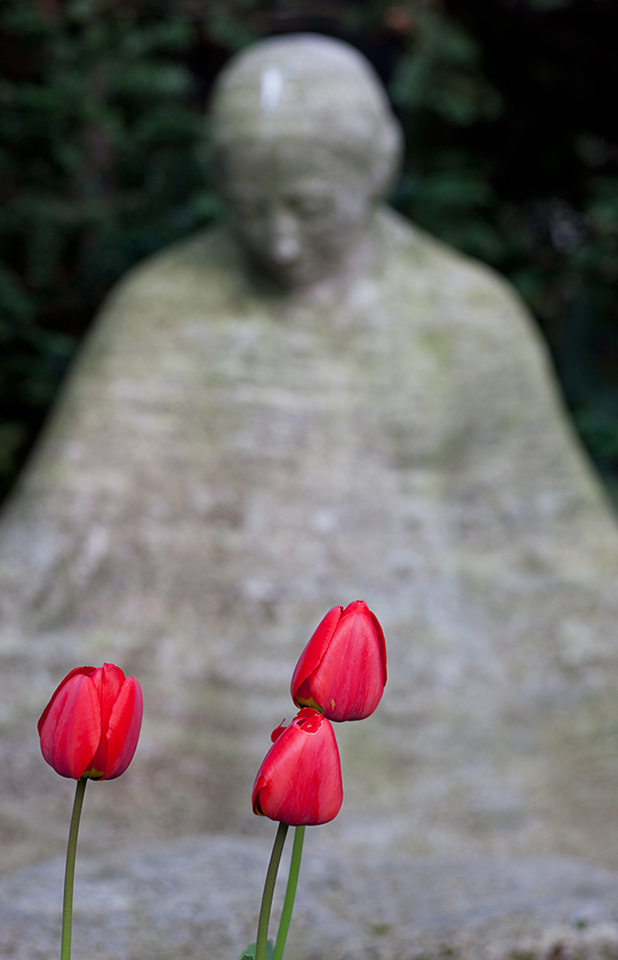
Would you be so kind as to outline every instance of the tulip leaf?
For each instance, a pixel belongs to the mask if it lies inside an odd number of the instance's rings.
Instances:
[[[256,941],[252,941],[240,955],[239,960],[255,960],[256,946]],[[270,939],[267,941],[266,952],[266,960],[272,960],[274,952],[274,941]]]
[[[253,941],[243,950],[238,960],[255,960],[256,941]]]

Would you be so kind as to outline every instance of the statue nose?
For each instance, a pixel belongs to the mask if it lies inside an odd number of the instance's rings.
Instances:
[[[270,254],[273,260],[280,264],[288,264],[297,260],[301,250],[298,233],[298,227],[293,217],[284,211],[274,212],[270,220],[268,242]]]

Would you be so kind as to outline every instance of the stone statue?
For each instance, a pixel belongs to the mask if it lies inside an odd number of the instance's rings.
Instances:
[[[293,714],[287,686],[298,655],[318,621],[330,606],[364,598],[384,625],[391,675],[381,707],[370,721],[340,727],[347,803],[328,835],[340,848],[428,855],[565,854],[606,862],[618,854],[618,829],[607,830],[618,786],[618,646],[618,539],[614,520],[564,415],[542,345],[522,305],[503,279],[409,225],[382,202],[397,171],[401,137],[383,91],[365,60],[348,45],[319,36],[296,35],[262,41],[233,59],[220,76],[212,106],[213,172],[231,213],[230,224],[199,233],[139,265],[110,295],[72,372],[60,403],[0,526],[2,691],[3,855],[8,865],[62,849],[68,797],[40,759],[33,724],[55,685],[72,666],[112,660],[142,680],[146,706],[144,733],[130,776],[91,788],[86,850],[121,837],[170,837],[202,830],[269,830],[249,812],[250,787],[274,726]],[[47,818],[33,833],[26,824],[44,808]]]

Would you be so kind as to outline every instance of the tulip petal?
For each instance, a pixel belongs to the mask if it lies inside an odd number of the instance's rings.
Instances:
[[[271,736],[271,741],[273,742],[283,733],[286,728],[285,721],[285,717],[280,725],[272,731]]]
[[[266,778],[258,773],[253,787],[252,796],[252,806],[254,814],[261,816],[266,816],[266,815],[261,808],[260,801],[260,794],[263,788],[267,787],[267,782]]]
[[[66,675],[57,687],[38,721],[37,726],[39,734],[51,709],[55,699],[61,689],[69,680],[76,675],[81,675],[90,676],[94,673],[96,668],[89,666],[75,668]]]
[[[363,612],[356,609],[342,616],[320,667],[311,679],[312,694],[315,700],[322,705],[328,717],[335,721],[363,719],[374,712],[383,694],[384,686],[384,672],[380,646],[376,641],[376,633],[372,620]]]
[[[367,612],[370,617],[377,635],[380,653],[380,657],[382,670],[383,686],[385,686],[388,678],[387,669],[387,659],[386,644],[384,634],[381,625],[373,612],[367,608]]]
[[[104,775],[102,779],[112,779],[118,777],[127,769],[133,758],[137,745],[140,733],[143,713],[143,697],[140,685],[132,676],[124,681],[119,694],[111,710],[107,732],[107,761]]]
[[[92,679],[98,689],[101,703],[101,718],[103,735],[107,732],[109,721],[113,706],[119,696],[122,686],[125,681],[125,674],[121,669],[113,664],[104,663],[102,667],[97,669],[92,675]]]
[[[59,774],[79,780],[84,776],[95,779],[107,779],[119,776],[128,766],[135,751],[139,734],[143,709],[141,689],[134,678],[125,679],[124,672],[112,664],[105,664],[100,669],[89,666],[75,668],[60,683],[38,721],[41,749],[45,759]]]
[[[70,674],[57,689],[39,722],[41,749],[45,760],[62,776],[80,779],[91,762],[99,744],[101,733],[101,710],[98,692],[90,676],[83,673],[84,668],[79,668]]]
[[[320,709],[317,703],[313,702],[310,692],[306,685],[307,680],[320,664],[328,648],[343,612],[343,606],[335,606],[327,613],[317,627],[301,654],[293,674],[291,685],[291,695],[297,706],[308,706]]]
[[[292,697],[298,706],[307,705],[323,712],[326,717],[337,722],[363,719],[373,713],[382,697],[387,677],[386,664],[386,647],[381,626],[364,601],[355,601],[344,608],[335,608],[328,613],[301,654],[292,681]]]
[[[111,713],[125,680],[125,676],[122,670],[113,664],[104,663],[102,667],[95,670],[92,675],[92,680],[97,689],[100,701],[101,715],[101,738],[95,755],[90,766],[86,771],[85,775],[94,779],[107,779],[108,759],[108,729]]]
[[[252,801],[254,812],[291,825],[312,825],[329,822],[339,813],[343,799],[343,790],[339,754],[333,729],[329,721],[319,712],[305,708],[278,737],[263,761],[253,786]]]

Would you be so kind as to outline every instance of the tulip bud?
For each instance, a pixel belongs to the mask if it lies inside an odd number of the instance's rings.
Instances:
[[[311,706],[323,712],[332,721],[360,720],[372,714],[380,701],[387,680],[385,639],[378,620],[363,601],[355,601],[346,608],[339,606],[330,610],[319,625],[301,655],[293,675],[291,687],[292,698],[298,707]]]
[[[117,778],[128,768],[136,749],[142,721],[143,703],[141,687],[135,677],[126,678],[122,670],[113,664],[105,664],[100,668],[87,666],[74,669],[60,683],[38,722],[38,728],[43,757],[60,775],[78,780],[85,777],[97,780]]]
[[[253,786],[252,803],[254,813],[291,825],[314,825],[329,822],[339,813],[343,800],[343,789],[339,754],[333,728],[328,720],[316,710],[304,707],[287,727],[280,727],[273,731],[273,745],[262,763]]]

